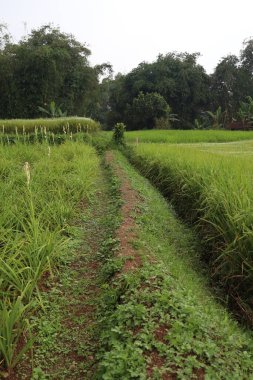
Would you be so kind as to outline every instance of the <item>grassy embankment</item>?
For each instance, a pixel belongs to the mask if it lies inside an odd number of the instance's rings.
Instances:
[[[81,141],[90,142],[93,134],[100,131],[100,124],[89,118],[73,117],[67,117],[65,118],[31,119],[21,120],[23,119],[4,120],[0,120],[0,142],[5,145],[12,145],[16,143],[23,143],[28,144],[41,143],[45,142],[51,145],[61,144],[67,140],[76,141]]]
[[[64,118],[55,118],[27,119],[16,119],[0,120],[0,128],[1,132],[9,134],[18,132],[19,133],[33,133],[37,131],[39,132],[41,127],[43,129],[45,128],[49,131],[55,133],[63,133],[64,131],[70,133],[82,132],[98,130],[100,129],[100,124],[91,119],[83,117],[66,117]]]
[[[116,153],[116,160],[123,169],[125,178],[129,178],[132,186],[139,194],[140,202],[133,215],[136,225],[135,232],[137,236],[131,243],[142,258],[143,264],[136,270],[126,272],[122,271],[113,279],[113,285],[105,291],[105,314],[102,320],[102,337],[103,349],[100,353],[100,364],[97,379],[157,379],[170,378],[187,379],[191,378],[220,379],[250,379],[253,375],[253,345],[252,334],[242,331],[224,308],[217,303],[208,289],[206,279],[201,273],[197,247],[192,232],[177,220],[172,209],[161,195],[151,186],[149,182],[137,173],[120,153]]]
[[[0,359],[2,371],[6,368],[10,369],[20,360],[22,352],[21,348],[27,349],[31,341],[29,334],[29,317],[34,310],[41,306],[40,290],[37,284],[45,272],[53,274],[54,268],[68,248],[68,243],[71,236],[70,224],[76,214],[78,203],[82,200],[88,202],[91,195],[95,190],[99,161],[93,148],[77,143],[73,145],[69,142],[59,147],[53,147],[49,148],[47,144],[4,146],[0,145],[1,160],[0,165],[0,229],[1,233],[0,252]]]
[[[141,171],[146,176],[161,190],[163,194],[171,200],[178,213],[190,223],[195,225],[200,233],[203,241],[208,248],[203,257],[209,264],[212,269],[212,275],[219,279],[233,298],[233,302],[245,313],[252,323],[253,262],[252,258],[253,246],[253,232],[252,227],[253,223],[252,210],[253,201],[252,190],[252,142],[222,145],[216,144],[193,146],[182,145],[140,144],[134,148],[131,160]]]

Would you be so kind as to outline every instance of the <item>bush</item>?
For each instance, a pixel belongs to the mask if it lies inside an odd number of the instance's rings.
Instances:
[[[124,134],[126,127],[124,124],[125,123],[118,123],[114,126],[113,135],[113,141],[118,145],[124,145]]]

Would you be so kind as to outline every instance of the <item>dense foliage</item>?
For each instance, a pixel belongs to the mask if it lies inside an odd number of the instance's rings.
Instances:
[[[71,35],[65,33],[49,25],[45,25],[22,38],[18,43],[14,43],[4,26],[0,24],[0,118],[35,118],[43,116],[58,117],[69,115],[87,116],[100,121],[103,126],[110,130],[118,121],[126,124],[128,130],[135,129],[167,128],[187,129],[194,128],[203,129],[212,127],[218,129],[229,125],[234,119],[240,123],[234,127],[248,128],[253,122],[253,39],[246,40],[239,56],[229,55],[221,59],[212,74],[208,75],[198,61],[199,53],[168,53],[160,56],[152,63],[143,62],[126,75],[118,73],[113,79],[111,65],[107,63],[92,67],[88,59],[91,52],[86,45],[79,42]]]
[[[0,35],[0,118],[31,118],[43,116],[42,108],[47,109],[55,102],[55,109],[62,110],[69,115],[90,115],[90,108],[99,86],[99,76],[103,71],[106,65],[91,67],[89,63],[88,58],[91,52],[85,45],[80,43],[71,35],[63,33],[57,28],[46,25],[37,30],[34,30],[17,44],[11,43],[11,39],[2,27]]]
[[[173,127],[186,129],[191,128],[218,128],[226,126],[234,119],[242,122],[240,111],[242,102],[250,103],[248,97],[253,95],[253,40],[244,41],[243,49],[239,57],[229,55],[221,59],[215,69],[213,74],[208,75],[202,66],[196,62],[200,54],[178,53],[171,53],[164,55],[159,55],[156,61],[151,63],[141,62],[139,66],[126,75],[117,75],[115,79],[108,84],[109,112],[107,109],[107,122],[109,127],[120,121],[126,122],[128,129],[147,129],[156,127],[154,119],[159,118],[160,103],[156,109],[157,113],[151,123],[148,119],[146,123],[138,122],[141,113],[144,121],[147,117],[146,112],[147,107],[143,105],[142,110],[136,113],[135,103],[139,96],[156,93],[160,95],[166,101],[170,111],[177,115],[174,119]]]
[[[209,78],[202,67],[197,64],[197,54],[179,54],[171,53],[164,56],[160,55],[155,63],[142,63],[128,74],[124,76],[118,76],[112,84],[110,91],[110,102],[109,123],[116,122],[120,118],[134,129],[138,129],[136,123],[131,123],[132,109],[135,109],[135,102],[141,92],[145,94],[156,93],[163,97],[174,113],[179,115],[183,122],[194,119],[204,106],[208,104],[208,96]],[[160,117],[161,99],[158,105],[158,118]],[[142,114],[145,118],[145,108]],[[178,122],[178,127],[182,125]],[[146,128],[141,125],[140,128]]]

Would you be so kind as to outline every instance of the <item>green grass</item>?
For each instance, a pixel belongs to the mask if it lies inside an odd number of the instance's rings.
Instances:
[[[130,131],[125,133],[126,141],[129,143],[137,143],[137,139],[139,143],[149,142],[156,143],[173,143],[177,144],[186,143],[209,142],[224,142],[244,140],[253,139],[253,131],[248,132],[240,131],[209,130],[140,130],[138,131]]]
[[[137,239],[134,244],[143,258],[144,265],[136,271],[129,273],[121,273],[114,279],[113,284],[105,293],[105,316],[103,320],[103,350],[100,354],[100,364],[97,378],[106,380],[113,379],[163,379],[170,374],[178,379],[186,380],[196,378],[204,374],[206,380],[227,379],[252,379],[253,367],[253,334],[242,330],[223,307],[217,303],[207,286],[207,281],[201,272],[197,245],[193,233],[176,219],[173,210],[159,193],[127,163],[120,153],[116,153],[116,160],[125,171],[125,178],[129,178],[133,187],[139,193],[140,203],[133,217],[135,218]]]
[[[60,133],[69,133],[86,132],[90,132],[99,131],[100,127],[99,123],[89,118],[81,117],[64,117],[66,118],[28,119],[16,119],[0,120],[0,131],[7,134],[16,133],[22,134],[25,133],[38,133],[42,130],[43,133],[46,127],[47,132]]]
[[[96,354],[99,348],[99,340],[98,321],[101,317],[99,311],[100,299],[108,274],[112,270],[109,259],[113,254],[116,242],[113,238],[114,232],[118,222],[118,203],[117,184],[114,177],[111,181],[111,174],[101,165],[98,169],[96,190],[92,195],[88,207],[80,208],[76,219],[75,226],[70,228],[73,236],[68,250],[62,257],[62,262],[59,266],[58,273],[53,282],[50,278],[46,282],[49,286],[41,294],[44,308],[32,318],[32,333],[35,339],[32,361],[28,354],[17,367],[16,374],[20,380],[31,379],[92,379],[97,363]]]
[[[23,348],[28,348],[30,344],[29,330],[26,317],[41,304],[38,282],[44,272],[48,271],[52,275],[54,266],[61,260],[62,253],[67,249],[70,235],[69,226],[76,214],[76,208],[81,200],[87,203],[95,190],[99,161],[93,148],[80,143],[73,143],[69,142],[61,146],[49,148],[47,144],[28,146],[21,145],[9,146],[0,146],[0,195],[0,305],[0,361],[1,365],[10,369],[20,360],[18,344],[21,337],[29,343]],[[30,183],[27,182],[27,176],[24,170],[24,165],[27,161],[26,167],[30,166]]]
[[[252,182],[253,178],[252,172],[253,158],[250,151],[253,142],[245,142],[249,154],[246,154],[241,142],[236,149],[232,144],[224,145],[222,149],[217,144],[203,145],[192,145],[140,144],[134,148],[131,160],[165,195],[171,199],[178,213],[190,223],[196,226],[207,249],[203,256],[212,269],[212,275],[220,280],[233,297],[233,303],[238,305],[251,318],[251,297],[253,289],[253,232],[252,228],[253,222],[253,216],[252,212],[253,204]],[[236,150],[237,154],[230,154],[231,150]]]

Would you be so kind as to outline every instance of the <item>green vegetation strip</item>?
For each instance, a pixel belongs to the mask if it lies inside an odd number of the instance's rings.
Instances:
[[[212,269],[212,275],[218,277],[222,284],[226,286],[228,293],[233,296],[233,307],[236,303],[240,310],[252,321],[251,306],[252,302],[253,280],[253,263],[252,259],[253,245],[253,233],[252,229],[253,221],[252,207],[253,203],[252,190],[252,171],[253,159],[251,154],[243,155],[243,161],[240,154],[234,155],[228,154],[230,143],[224,150],[224,154],[215,154],[212,148],[202,150],[202,145],[196,146],[184,146],[149,144],[139,144],[132,153],[131,160],[165,195],[171,199],[178,213],[190,223],[195,225],[207,248],[203,256]]]
[[[0,146],[0,152],[1,158],[0,169],[0,269],[0,361],[2,370],[6,369],[10,370],[21,359],[22,351],[28,349],[31,343],[28,320],[32,311],[42,306],[41,298],[38,283],[44,273],[53,274],[54,268],[68,248],[68,244],[71,233],[69,227],[76,214],[76,207],[80,201],[88,202],[95,190],[95,185],[97,178],[99,161],[93,148],[82,144],[68,142],[62,146],[49,148],[47,144],[32,146],[17,145],[9,147]]]
[[[126,177],[130,178],[133,188],[139,192],[140,204],[134,216],[138,238],[133,245],[143,257],[143,266],[136,271],[124,273],[120,272],[112,281],[112,286],[105,288],[104,301],[104,317],[101,321],[102,331],[102,349],[99,354],[100,364],[96,379],[168,379],[170,374],[178,379],[202,378],[209,379],[251,379],[253,371],[253,342],[251,333],[242,331],[229,315],[226,310],[217,304],[207,288],[205,279],[200,273],[197,250],[193,234],[177,221],[171,208],[157,191],[127,163],[120,153],[116,153],[116,160],[124,170]]]
[[[253,139],[253,131],[237,131],[215,130],[147,130],[143,131],[130,131],[125,134],[127,142],[132,143],[140,142],[167,143],[172,143],[178,144],[185,143],[212,142],[226,142],[233,141],[246,140]]]
[[[100,124],[97,122],[91,119],[83,117],[64,117],[66,118],[30,119],[16,119],[0,120],[0,131],[3,133],[14,133],[18,134],[33,133],[45,133],[45,127],[47,132],[58,133],[67,133],[88,132],[92,132],[100,130]]]
[[[43,308],[32,317],[31,331],[35,338],[32,357],[26,356],[15,369],[19,380],[37,379],[72,379],[80,380],[93,378],[97,363],[96,353],[99,348],[99,342],[100,332],[98,328],[98,321],[101,317],[99,308],[101,294],[109,276],[115,271],[115,265],[111,265],[114,252],[117,242],[113,237],[118,221],[117,215],[119,206],[117,188],[117,183],[108,170],[102,164],[97,170],[96,190],[92,194],[88,205],[81,204],[74,225],[69,228],[71,232],[71,240],[68,246],[68,251],[62,254],[57,274],[53,280],[49,278],[44,281],[41,296]]]

